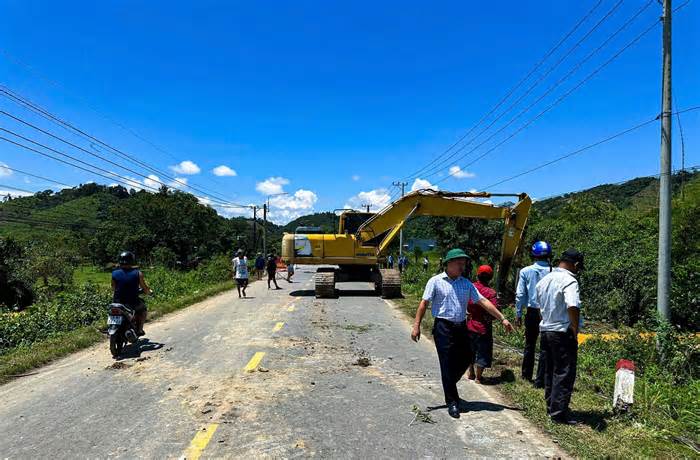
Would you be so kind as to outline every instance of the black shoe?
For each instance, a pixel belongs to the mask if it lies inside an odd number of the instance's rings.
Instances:
[[[456,418],[460,418],[460,414],[459,407],[458,403],[454,402],[448,404],[448,412],[451,417]]]
[[[577,421],[569,418],[551,417],[552,422],[558,424],[573,426],[579,425],[581,423]]]
[[[144,330],[143,329],[139,331],[136,332],[138,333],[136,333],[138,337],[141,337],[145,335],[146,334]]]

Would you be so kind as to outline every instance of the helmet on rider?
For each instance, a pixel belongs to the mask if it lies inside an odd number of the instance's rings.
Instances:
[[[531,252],[532,257],[536,259],[550,259],[552,255],[552,247],[548,242],[544,241],[537,241],[532,245]]]
[[[119,265],[134,265],[136,260],[135,256],[132,252],[128,251],[125,251],[120,253],[118,260]]]

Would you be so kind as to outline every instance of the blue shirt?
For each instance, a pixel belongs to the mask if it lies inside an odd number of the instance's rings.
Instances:
[[[453,280],[444,272],[430,278],[427,282],[422,299],[431,302],[431,311],[434,318],[442,318],[454,322],[462,322],[466,320],[467,305],[470,301],[475,303],[484,298],[469,280],[461,276]]]
[[[115,289],[113,297],[113,302],[120,303],[128,306],[132,306],[139,303],[140,272],[137,268],[125,269],[120,268],[112,271],[112,278],[115,282]]]
[[[519,274],[516,292],[516,317],[522,318],[522,311],[523,307],[534,308],[539,308],[539,303],[537,299],[536,287],[537,283],[551,271],[549,263],[545,261],[536,261],[535,263],[522,269]]]

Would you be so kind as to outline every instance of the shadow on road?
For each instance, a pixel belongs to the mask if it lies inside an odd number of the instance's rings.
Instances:
[[[336,297],[378,297],[374,290],[370,289],[364,290],[352,290],[336,289]],[[315,290],[296,290],[290,292],[289,296],[302,297],[315,297]]]
[[[460,400],[460,413],[488,411],[489,412],[497,412],[506,409],[519,411],[522,409],[515,407],[503,405],[486,401],[472,401]],[[447,409],[447,405],[441,405],[439,406],[428,406],[426,410],[431,411],[442,409]]]
[[[164,344],[156,342],[152,342],[148,338],[144,339],[141,339],[135,344],[126,347],[121,354],[118,359],[119,360],[134,358],[140,357],[143,352],[148,352],[157,350],[162,348]]]

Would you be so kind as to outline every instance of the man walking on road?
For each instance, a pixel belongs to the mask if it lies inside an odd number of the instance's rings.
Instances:
[[[535,262],[531,265],[523,268],[519,273],[516,291],[516,326],[522,326],[523,307],[526,307],[525,318],[525,345],[522,364],[521,373],[523,379],[532,382],[537,339],[540,334],[539,325],[541,319],[539,305],[536,294],[536,285],[541,279],[552,271],[551,261],[552,251],[551,246],[545,241],[536,241],[531,248],[531,255]],[[545,357],[540,343],[540,350],[539,361],[534,386],[538,388],[543,388],[544,368]]]
[[[428,305],[431,304],[431,312],[434,318],[433,336],[440,364],[442,384],[449,415],[454,418],[460,418],[460,400],[456,385],[464,374],[470,363],[470,350],[466,324],[467,304],[471,301],[478,304],[493,316],[499,319],[508,331],[512,331],[512,326],[499,310],[480,294],[471,282],[462,276],[468,257],[462,249],[451,249],[444,259],[446,266],[446,271],[430,278],[426,285],[422,300],[419,305],[411,335],[412,340],[417,342],[420,338],[421,323]]]
[[[266,268],[268,277],[267,281],[268,289],[271,289],[270,283],[274,281],[275,289],[282,289],[278,285],[276,280],[277,262],[277,258],[275,253],[271,253],[268,257],[266,264]]]
[[[541,345],[545,352],[546,361],[544,382],[547,413],[555,423],[574,424],[570,419],[569,406],[576,376],[578,342],[577,338],[580,316],[580,307],[579,286],[576,275],[584,269],[584,255],[574,249],[569,249],[562,254],[558,267],[540,281],[536,286],[537,296],[541,310],[542,319],[540,323]]]
[[[237,287],[239,298],[246,297],[246,289],[248,284],[249,278],[249,274],[248,270],[247,259],[244,254],[243,250],[239,249],[236,256],[233,260],[233,266],[234,276]],[[240,295],[242,290],[242,296]]]

